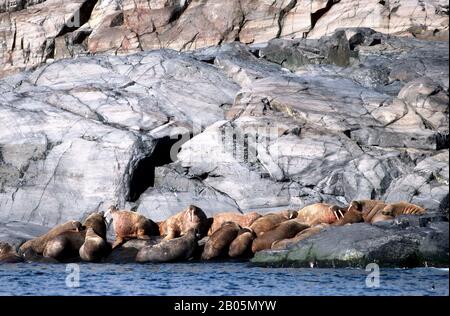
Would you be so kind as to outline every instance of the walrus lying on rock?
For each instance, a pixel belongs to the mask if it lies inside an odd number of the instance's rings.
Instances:
[[[262,216],[256,212],[246,213],[248,214],[242,214],[234,212],[227,212],[223,213],[219,213],[214,215],[212,219],[212,223],[210,228],[208,232],[208,236],[210,236],[216,231],[221,228],[222,224],[226,222],[233,222],[237,224],[243,228],[249,228],[253,222]]]
[[[294,237],[300,232],[310,227],[309,226],[300,222],[296,219],[292,219],[281,223],[273,229],[263,234],[254,240],[252,246],[252,252],[255,253],[262,250],[271,248],[272,244],[276,241]]]
[[[222,227],[212,234],[206,243],[201,257],[202,260],[210,260],[221,256],[228,253],[230,244],[235,240],[239,233],[241,229],[239,225],[233,222],[225,222]]]
[[[133,239],[150,239],[151,236],[159,236],[159,228],[157,224],[151,220],[142,215],[135,212],[130,211],[126,210],[119,210],[115,207],[109,207],[108,212],[112,215],[115,234],[115,241],[112,247],[113,249],[124,243],[126,240]]]
[[[136,254],[136,261],[142,263],[149,262],[158,263],[178,261],[181,261],[190,259],[194,253],[198,245],[197,243],[200,237],[197,229],[191,229],[182,236],[180,237],[168,240],[164,240],[153,246],[145,246]]]
[[[324,223],[326,224],[330,224],[334,223],[344,217],[346,210],[345,208],[341,208],[335,205],[328,204],[324,203],[317,203],[305,207],[298,211],[297,219],[301,222],[309,226],[313,226]]]
[[[275,241],[272,243],[271,248],[272,249],[276,250],[285,249],[291,245],[295,244],[309,237],[319,233],[323,228],[328,227],[331,225],[329,224],[320,224],[306,229],[298,233],[295,237],[291,238],[288,238]]]
[[[228,255],[232,258],[243,257],[247,257],[253,254],[251,250],[252,241],[256,238],[256,234],[249,228],[242,228],[238,233],[238,235],[232,242],[229,247]]]
[[[17,263],[22,262],[24,261],[22,257],[17,254],[13,247],[9,244],[4,242],[0,242],[0,263]]]
[[[263,216],[255,220],[250,226],[250,227],[255,233],[258,238],[265,233],[271,230],[281,223],[290,219],[294,219],[298,216],[298,212],[294,211],[293,212],[289,211],[286,211],[278,213],[270,213]]]
[[[401,215],[420,215],[426,212],[424,208],[407,202],[387,203],[377,200],[363,200],[359,201],[351,201],[348,211],[341,220],[336,224],[342,225],[360,222],[364,222],[372,224],[381,221],[389,220]]]
[[[43,256],[49,258],[53,258],[59,261],[77,257],[80,255],[80,250],[85,243],[88,231],[91,231],[90,235],[91,239],[93,235],[95,235],[106,243],[106,222],[103,212],[95,212],[90,214],[83,223],[81,231],[68,231],[62,233],[50,240],[48,242],[44,250]],[[96,257],[98,253],[103,253],[103,250],[95,247],[87,247],[92,254],[92,258]],[[80,257],[86,261],[90,261],[86,252],[84,252],[84,257]],[[96,259],[91,261],[96,261]],[[106,255],[107,253],[102,254]]]
[[[381,214],[385,216],[396,217],[402,215],[421,215],[425,213],[426,211],[425,209],[419,206],[403,201],[402,202],[394,203],[387,204],[381,211]]]
[[[197,229],[199,234],[202,236],[206,234],[208,227],[208,219],[205,213],[199,208],[193,205],[191,205],[181,212],[171,217],[165,221],[158,224],[159,226],[159,232],[161,236],[168,240],[181,236],[185,234],[192,229]]]
[[[69,221],[65,223],[57,226],[53,228],[45,234],[41,236],[28,241],[22,244],[19,250],[21,254],[25,252],[30,249],[35,253],[41,256],[44,252],[48,242],[63,233],[68,232],[78,232],[82,230],[82,224],[77,221]]]
[[[426,212],[424,208],[407,202],[387,203],[377,200],[362,200],[358,201],[352,201],[349,206],[343,217],[331,224],[323,224],[314,226],[301,232],[293,238],[286,239],[274,242],[271,248],[274,249],[285,249],[291,245],[299,242],[311,236],[319,233],[324,228],[330,226],[339,226],[356,223],[365,222],[369,224],[373,224],[382,221],[390,220],[400,215],[420,215]]]

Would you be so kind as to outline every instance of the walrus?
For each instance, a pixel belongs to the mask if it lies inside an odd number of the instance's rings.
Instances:
[[[228,253],[229,257],[234,258],[248,256],[251,254],[251,246],[253,241],[256,237],[256,234],[249,228],[242,228],[238,233],[238,235],[232,242],[229,247],[229,251]]]
[[[108,254],[111,250],[111,246],[106,240],[101,237],[95,232],[93,228],[87,228],[86,234],[84,242],[80,248],[79,251],[80,258],[84,261],[91,262],[98,262]]]
[[[319,233],[323,228],[331,226],[328,224],[322,223],[324,224],[319,224],[312,227],[306,229],[298,233],[295,237],[291,238],[281,239],[283,240],[274,241],[271,246],[271,249],[279,250],[288,248],[289,246],[297,243],[309,237]]]
[[[344,208],[341,208],[336,205],[334,205],[323,203],[316,203],[305,207],[298,211],[297,219],[302,222],[309,226],[313,226],[324,223],[331,224],[337,221],[343,217],[346,211]]]
[[[191,258],[197,247],[197,243],[200,237],[199,231],[196,229],[190,229],[180,237],[168,240],[163,240],[159,243],[153,246],[145,246],[136,254],[136,261],[142,263],[148,262],[159,263],[187,260]]]
[[[86,235],[88,230],[92,229],[94,233],[104,240],[106,243],[106,230],[107,230],[105,217],[103,212],[94,212],[87,217],[83,223],[81,231],[68,231],[63,233],[48,241],[43,254],[46,258],[53,258],[61,261],[62,260],[74,258],[79,256],[79,250],[85,242]]]
[[[234,212],[227,212],[215,214],[212,218],[212,224],[208,232],[208,236],[212,235],[216,231],[226,222],[234,222],[243,228],[249,228],[252,223],[259,218],[263,216],[258,213],[254,212],[245,214],[241,214]]]
[[[150,239],[151,236],[159,236],[159,228],[157,224],[151,220],[142,215],[135,212],[124,210],[119,210],[115,207],[111,206],[108,211],[111,215],[113,219],[114,228],[115,234],[115,240],[113,244],[112,249],[114,249],[125,242],[126,240],[133,239]]]
[[[364,222],[363,213],[360,208],[356,202],[352,202],[345,213],[344,216],[337,221],[332,224],[336,226],[341,226],[349,224]]]
[[[153,246],[157,244],[163,240],[160,236],[153,236],[148,240],[136,239],[132,239],[128,241],[116,248],[107,255],[102,261],[104,263],[125,264],[123,263],[135,263],[137,254],[141,249],[147,246]]]
[[[0,242],[0,263],[19,263],[24,261],[24,259],[16,253],[15,249],[9,244],[4,242]]]
[[[57,226],[53,228],[45,234],[41,236],[28,241],[21,245],[19,249],[20,253],[23,253],[29,249],[32,249],[34,253],[39,254],[37,255],[42,255],[48,242],[59,235],[63,233],[72,231],[73,232],[78,232],[82,230],[82,224],[78,221],[69,221],[65,223]]]
[[[255,233],[258,238],[266,232],[271,230],[275,227],[281,223],[290,219],[296,218],[298,215],[297,211],[290,212],[292,211],[285,211],[278,213],[270,213],[263,216],[255,220],[250,226],[250,227]]]
[[[158,224],[159,228],[159,233],[167,240],[182,236],[183,235],[192,229],[197,229],[199,234],[203,236],[207,233],[208,225],[208,219],[205,213],[199,208],[193,205],[191,205],[181,212],[177,214],[172,216],[165,221]]]
[[[230,244],[236,239],[241,228],[239,225],[233,222],[225,222],[220,229],[219,229],[211,235],[205,245],[201,258],[203,260],[210,260],[214,258],[218,257],[224,254],[228,253]]]
[[[252,252],[255,253],[259,251],[271,248],[272,244],[276,241],[294,237],[300,232],[310,227],[296,219],[292,219],[281,223],[271,230],[258,237],[253,241],[252,246]]]
[[[384,201],[376,200],[361,200],[357,201],[352,201],[349,206],[348,209],[349,212],[361,212],[364,222],[368,223],[372,223],[372,219],[378,214],[382,212],[381,211],[386,205]],[[344,222],[352,223],[353,222],[348,222],[348,219]],[[357,218],[357,216],[355,216],[355,221]]]
[[[390,203],[385,206],[381,211],[381,215],[392,217],[396,217],[402,215],[420,215],[425,213],[426,211],[425,209],[417,205],[412,204],[404,201],[396,203]]]
[[[68,259],[72,259],[79,256],[79,248],[83,245],[85,238],[85,231],[76,232],[74,231],[69,231],[61,234],[48,241],[44,250],[42,254],[45,258],[52,258],[61,261]]]

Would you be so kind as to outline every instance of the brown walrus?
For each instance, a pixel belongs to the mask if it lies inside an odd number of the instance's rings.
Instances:
[[[323,228],[328,227],[331,225],[329,224],[320,224],[306,229],[298,233],[295,237],[291,238],[284,239],[273,242],[271,246],[271,249],[285,249],[291,245],[295,244],[296,243],[309,237],[319,233]]]
[[[374,217],[378,214],[382,212],[380,211],[386,206],[385,202],[378,200],[362,200],[358,201],[352,201],[349,206],[348,211],[358,211],[362,213],[362,217],[365,223],[372,223],[372,220],[377,217]],[[356,216],[355,219],[357,218]]]
[[[265,233],[259,237],[254,240],[252,244],[252,252],[255,253],[262,250],[271,248],[272,244],[276,241],[294,237],[300,232],[310,227],[296,219],[292,219],[281,223],[273,229]]]
[[[208,226],[208,219],[205,213],[199,208],[193,205],[191,205],[181,212],[177,214],[172,216],[165,221],[158,224],[159,226],[159,232],[161,236],[165,236],[164,239],[169,240],[181,236],[195,228],[202,237],[206,234]]]
[[[28,241],[23,244],[19,249],[21,254],[30,249],[35,253],[39,255],[42,255],[48,242],[49,241],[63,233],[68,232],[78,232],[82,230],[82,224],[77,221],[70,221],[63,224],[57,226],[53,228],[45,234],[41,236]]]
[[[263,216],[255,220],[250,226],[250,227],[255,233],[258,238],[266,232],[271,230],[275,227],[281,223],[290,219],[296,218],[298,216],[298,212],[294,211],[293,212],[289,211],[285,211],[278,213],[270,213]]]
[[[214,258],[218,257],[224,254],[228,253],[229,247],[232,242],[236,239],[241,228],[239,225],[233,222],[225,222],[220,229],[211,235],[205,245],[201,258],[203,260],[210,260]]]
[[[190,259],[194,253],[198,245],[197,243],[200,237],[197,229],[191,229],[182,236],[180,237],[168,240],[164,240],[157,244],[152,246],[146,246],[139,250],[136,256],[136,261],[141,263],[148,262],[161,263],[166,262],[181,261]]]
[[[51,258],[55,259],[59,261],[70,259],[78,257],[80,248],[84,242],[85,238],[85,231],[76,232],[74,231],[69,231],[63,233],[48,241],[42,255],[46,258]]]
[[[302,222],[309,226],[313,226],[324,223],[327,224],[331,224],[335,222],[344,217],[346,210],[335,205],[328,204],[324,203],[316,203],[305,207],[298,211],[297,219]]]
[[[249,228],[242,228],[238,233],[238,235],[232,242],[229,247],[228,255],[232,258],[242,257],[251,255],[251,246],[253,241],[256,237],[256,234]]]
[[[416,205],[403,201],[396,203],[390,203],[385,206],[381,211],[381,215],[392,217],[396,217],[402,215],[420,215],[425,213],[426,211],[425,209],[417,205]]]
[[[17,263],[22,262],[24,261],[22,257],[17,254],[13,247],[9,244],[4,242],[0,242],[0,263]]]
[[[86,232],[85,238],[84,242],[80,248],[79,251],[80,258],[84,261],[91,262],[98,262],[107,255],[108,255],[111,250],[111,245],[104,239],[97,234],[96,233],[93,228],[88,228]]]
[[[248,214],[242,214],[234,212],[227,212],[215,214],[212,218],[212,224],[208,232],[208,236],[212,235],[216,231],[226,222],[234,222],[243,228],[248,228],[254,221],[262,216],[256,212],[246,213]]]
[[[87,230],[92,229],[94,233],[102,238],[106,243],[106,222],[103,212],[95,212],[90,214],[83,223],[81,231],[71,231],[65,232],[48,241],[43,254],[46,258],[53,258],[59,260],[63,260],[78,257],[80,249],[85,242]]]
[[[115,207],[110,207],[108,211],[111,215],[113,219],[114,228],[115,234],[115,241],[112,247],[113,249],[124,243],[126,240],[133,239],[150,239],[150,236],[159,236],[159,229],[157,224],[151,220],[142,215],[135,212],[124,210],[119,210]]]

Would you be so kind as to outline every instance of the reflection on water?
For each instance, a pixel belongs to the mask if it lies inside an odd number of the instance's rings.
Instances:
[[[79,264],[79,287],[74,288],[67,285],[70,272],[65,265],[31,264],[8,264],[0,266],[0,295],[171,295],[176,296],[195,295],[280,295],[284,296],[297,295],[442,295],[448,295],[449,281],[449,269],[422,268],[418,269],[380,269],[380,288],[369,288],[365,285],[368,274],[364,269],[305,269],[283,268],[278,269],[254,267],[246,263],[182,263],[178,264],[139,265],[135,264],[120,265],[104,264]]]

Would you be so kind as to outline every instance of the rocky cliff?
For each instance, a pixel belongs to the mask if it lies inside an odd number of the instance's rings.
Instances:
[[[156,221],[164,219],[192,203],[202,207],[209,216],[220,211],[267,211],[300,207],[322,201],[344,205],[355,199],[405,200],[425,207],[430,212],[448,217],[449,176],[448,67],[448,4],[444,1],[245,1],[196,0],[14,1],[0,1],[0,72],[3,77],[0,81],[0,218],[2,234],[28,237],[31,231],[20,232],[22,225],[50,226],[71,219],[78,219],[95,210],[104,210],[112,204],[135,209]],[[372,228],[370,232],[377,239],[381,228]]]
[[[263,43],[275,38],[318,38],[332,33],[339,27],[368,27],[385,34],[414,36],[419,38],[444,39],[448,37],[448,1],[436,0],[357,0],[211,0],[6,0],[0,0],[0,76],[19,72],[56,59],[96,53],[125,54],[153,49],[167,48],[183,51],[238,41],[246,44]]]

